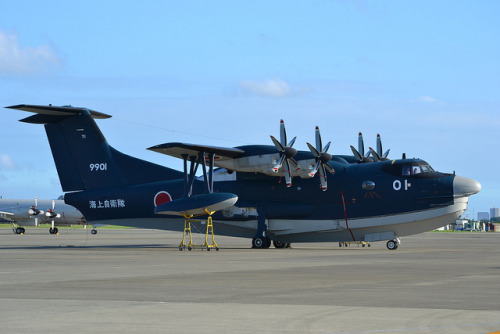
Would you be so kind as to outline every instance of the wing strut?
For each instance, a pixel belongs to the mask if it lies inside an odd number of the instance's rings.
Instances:
[[[182,197],[160,205],[155,208],[155,213],[159,214],[176,215],[180,215],[185,217],[182,241],[179,246],[179,250],[189,249],[190,250],[196,247],[206,248],[208,252],[212,248],[219,249],[214,237],[212,216],[216,211],[223,210],[235,204],[238,198],[235,194],[227,193],[214,193],[214,164],[216,152],[215,153],[211,147],[195,146],[183,144],[181,148],[189,147],[179,155],[183,160],[184,177],[183,180],[184,188]],[[193,220],[192,218],[198,216],[207,216],[206,225],[205,242],[201,245],[194,245],[192,241],[191,223],[196,221],[201,222],[201,220]],[[196,174],[201,164],[203,176],[203,185],[196,184]],[[160,150],[156,148],[154,150],[163,153],[163,146]],[[211,234],[212,242],[207,242]],[[174,147],[178,148],[177,143]]]

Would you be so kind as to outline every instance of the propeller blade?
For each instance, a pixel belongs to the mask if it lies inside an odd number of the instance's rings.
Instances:
[[[38,227],[38,216],[35,216],[35,227]]]
[[[285,160],[285,179],[287,187],[291,187],[292,183],[291,177],[290,168],[288,161],[288,160],[289,159]]]
[[[374,150],[370,147],[370,151],[375,161],[381,161],[381,158],[379,154]]]
[[[327,163],[324,163],[323,165],[326,169],[326,170],[332,174],[335,174],[335,171],[333,167]]]
[[[374,151],[370,146],[369,149],[367,153],[366,152],[365,157],[367,157],[368,158],[373,151],[374,153]]]
[[[386,159],[390,151],[390,149],[389,149],[383,154],[382,158]]]
[[[329,141],[325,147],[324,147],[322,151],[323,153],[327,153],[328,149],[329,150],[331,144],[331,140],[330,143]]]
[[[382,151],[383,153],[381,138],[380,134],[377,134],[377,144],[376,148],[377,148],[376,152],[380,158],[381,155],[382,157]]]
[[[295,159],[290,157],[291,158],[287,158],[286,161],[292,165],[292,167],[296,170],[300,170],[301,168],[298,163]]]
[[[55,207],[55,200],[52,200],[52,208],[54,211]]]
[[[322,162],[318,159],[316,163],[313,168],[309,174],[309,176],[314,177],[314,176],[317,172],[321,163]]]
[[[288,147],[292,147],[295,142],[297,137],[294,137],[290,142],[288,145]]]
[[[361,132],[359,132],[358,139],[358,151],[361,156],[364,156],[365,154],[364,149],[364,145],[363,136]]]
[[[313,147],[310,143],[306,143],[311,152],[315,158],[319,158],[320,156],[320,154],[317,149]]]
[[[327,189],[327,178],[324,165],[322,163],[321,168],[320,178],[321,188],[324,191],[328,190]]]
[[[35,208],[39,207],[38,206],[38,197],[35,197]]]
[[[319,128],[320,127],[316,126],[315,133],[315,137],[316,149],[321,152],[322,147],[322,141]]]
[[[279,152],[283,152],[285,151],[284,147],[275,137],[271,135],[271,139],[278,150]]]
[[[283,164],[284,159],[285,161],[285,155],[281,155],[278,161],[273,167],[273,172],[277,173],[282,166]]]
[[[287,138],[286,131],[284,123],[284,122],[281,118],[280,123],[280,144],[281,142],[282,146],[286,146],[287,142]]]
[[[351,145],[350,146],[350,147],[356,159],[360,162],[364,161],[363,160],[363,158],[361,154]]]

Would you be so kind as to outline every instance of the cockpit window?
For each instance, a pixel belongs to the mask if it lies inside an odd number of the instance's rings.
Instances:
[[[424,173],[429,172],[430,172],[434,171],[432,167],[429,165],[422,165],[421,168],[422,166],[422,170]]]
[[[413,165],[403,165],[402,172],[402,176],[417,175],[423,173],[428,173],[434,171],[431,166],[427,165],[419,165],[415,164]]]

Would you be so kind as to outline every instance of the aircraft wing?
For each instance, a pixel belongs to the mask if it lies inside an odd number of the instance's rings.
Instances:
[[[245,151],[241,149],[201,145],[188,144],[182,143],[174,142],[172,143],[167,143],[158,145],[148,148],[148,150],[164,154],[178,158],[183,159],[184,156],[193,157],[197,157],[200,152],[211,153],[215,154],[214,159],[219,161],[224,160],[232,159],[240,157],[244,155]]]
[[[8,216],[12,216],[15,214],[8,212],[0,211],[0,222],[5,222],[9,223],[12,222],[12,218],[11,220]]]

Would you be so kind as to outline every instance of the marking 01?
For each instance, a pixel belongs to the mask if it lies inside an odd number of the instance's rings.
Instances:
[[[401,181],[397,180],[396,179],[393,183],[393,189],[397,191],[401,190],[402,186],[402,185]],[[408,190],[409,184],[408,185],[408,180],[404,180],[404,190]]]
[[[89,167],[91,172],[98,171],[106,171],[107,169],[107,163],[91,163],[93,164],[89,164]]]

